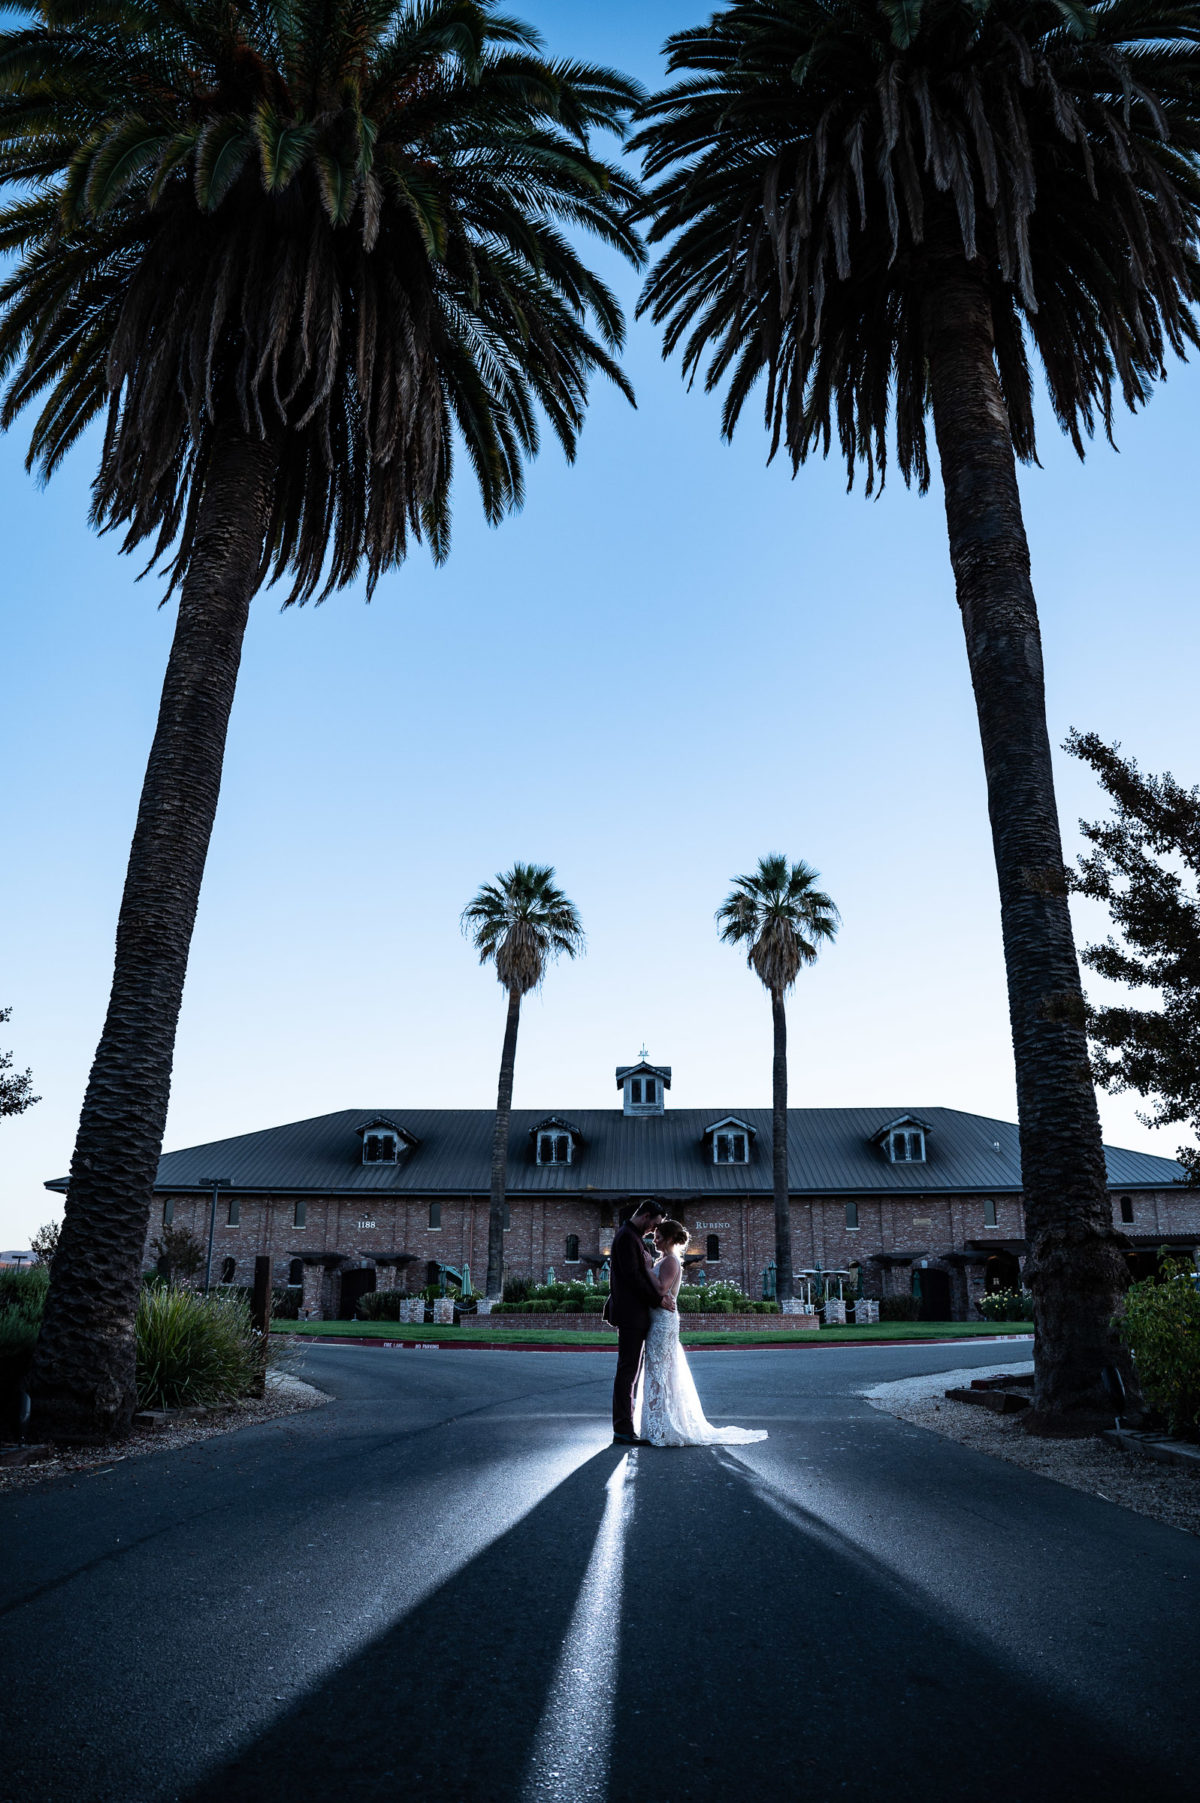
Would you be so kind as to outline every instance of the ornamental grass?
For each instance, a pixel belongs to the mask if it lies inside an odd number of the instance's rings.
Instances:
[[[136,1320],[137,1397],[139,1409],[205,1406],[236,1400],[253,1393],[262,1382],[264,1352],[262,1340],[253,1328],[248,1304],[239,1296],[211,1294],[206,1297],[187,1289],[148,1284],[141,1293]]]

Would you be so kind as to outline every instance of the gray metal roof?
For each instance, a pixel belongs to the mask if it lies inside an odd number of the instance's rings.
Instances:
[[[219,1169],[241,1192],[385,1194],[487,1194],[489,1187],[493,1110],[391,1110],[347,1110],[164,1154],[155,1184],[158,1191],[200,1189],[201,1178]],[[911,1110],[894,1107],[789,1110],[790,1189],[798,1194],[983,1192],[1019,1191],[1018,1127],[1011,1123],[942,1108]],[[673,1193],[698,1198],[771,1192],[771,1110],[733,1110],[757,1131],[749,1165],[714,1165],[702,1136],[719,1111],[710,1107],[630,1118],[618,1110],[571,1110],[585,1141],[572,1165],[537,1165],[529,1130],[547,1117],[537,1110],[512,1111],[507,1185],[510,1195]],[[1109,1185],[1116,1190],[1169,1187],[1184,1175],[1175,1160],[1106,1146]],[[928,1125],[926,1163],[892,1165],[871,1141],[882,1125],[912,1113]],[[383,1112],[419,1142],[395,1164],[363,1165],[359,1129]],[[66,1179],[55,1179],[46,1187],[65,1190]]]

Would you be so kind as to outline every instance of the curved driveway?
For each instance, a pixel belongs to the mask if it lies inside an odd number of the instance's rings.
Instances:
[[[769,1428],[769,1441],[749,1448],[621,1451],[610,1447],[606,1415],[612,1361],[600,1355],[312,1347],[303,1370],[336,1399],[324,1409],[7,1497],[0,1505],[0,1795],[6,1802],[393,1803],[410,1795],[507,1803],[667,1803],[767,1796],[823,1799],[864,1789],[887,1802],[1004,1796],[1012,1803],[1195,1796],[1200,1541],[909,1426],[867,1407],[856,1392],[884,1379],[1003,1359],[1003,1348],[979,1342],[935,1347],[826,1347],[692,1355],[708,1415]]]

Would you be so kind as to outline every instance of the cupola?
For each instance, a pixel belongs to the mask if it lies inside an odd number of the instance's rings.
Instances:
[[[665,1108],[665,1091],[671,1086],[671,1067],[653,1066],[644,1056],[636,1065],[616,1067],[616,1085],[623,1093],[623,1111],[626,1116],[663,1115]]]
[[[878,1145],[889,1162],[897,1164],[926,1162],[926,1137],[930,1130],[928,1124],[911,1115],[905,1115],[884,1125],[871,1136],[871,1143]]]
[[[579,1128],[564,1118],[550,1116],[537,1123],[529,1132],[536,1164],[566,1166],[574,1163],[578,1152],[583,1144],[583,1136]]]
[[[387,1117],[376,1117],[355,1130],[362,1141],[362,1163],[366,1165],[396,1164],[404,1154],[418,1143],[416,1137]]]

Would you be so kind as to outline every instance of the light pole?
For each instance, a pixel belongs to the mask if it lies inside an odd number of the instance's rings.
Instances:
[[[211,1188],[210,1216],[205,1273],[204,1290],[205,1295],[209,1294],[211,1282],[211,1270],[215,1224],[215,1218],[218,1190],[232,1188],[232,1180],[225,1178],[213,1178],[200,1179],[202,1187]]]

